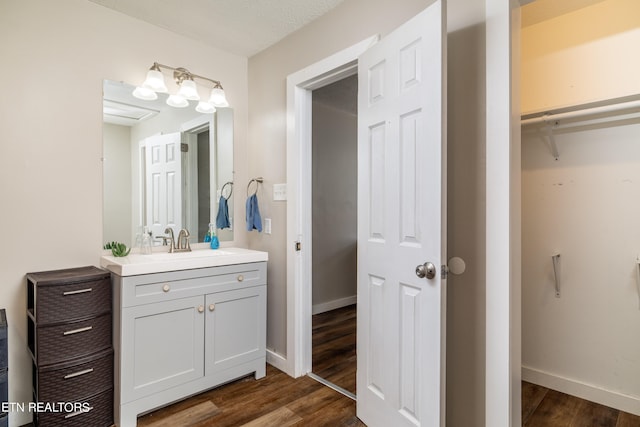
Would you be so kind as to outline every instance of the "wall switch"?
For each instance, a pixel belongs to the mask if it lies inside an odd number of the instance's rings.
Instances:
[[[274,184],[273,187],[273,200],[276,201],[282,201],[287,200],[287,193],[286,184]]]
[[[263,230],[265,234],[271,234],[271,218],[265,218],[264,221],[264,230]]]

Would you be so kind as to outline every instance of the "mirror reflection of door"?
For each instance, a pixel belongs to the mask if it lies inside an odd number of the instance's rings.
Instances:
[[[125,83],[105,80],[103,87],[103,242],[118,241],[134,247],[145,226],[152,226],[148,219],[153,211],[147,200],[145,140],[155,135],[166,135],[178,132],[181,139],[176,152],[182,159],[180,180],[182,197],[181,213],[174,211],[176,220],[170,222],[181,225],[176,229],[185,228],[191,233],[191,243],[202,242],[209,223],[215,220],[222,187],[228,183],[225,198],[232,197],[233,179],[233,110],[229,108],[218,108],[214,114],[202,114],[191,108],[180,109],[166,105],[166,94],[160,94],[155,102],[140,100],[131,96],[134,86]],[[219,241],[233,241],[233,199],[227,201],[231,226],[218,231]],[[165,234],[166,222],[153,231],[155,246],[163,243],[155,237]]]
[[[145,140],[145,150],[146,154],[145,165],[146,213],[146,223],[154,237],[164,235],[166,228],[171,227],[176,234],[182,227],[182,187],[181,178],[182,174],[181,145],[180,133],[169,133],[171,134],[151,136]]]

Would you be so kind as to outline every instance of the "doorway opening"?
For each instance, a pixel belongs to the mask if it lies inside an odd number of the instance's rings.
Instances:
[[[312,225],[312,377],[355,400],[356,388],[356,313],[357,291],[357,92],[358,79],[356,74],[312,91],[312,181],[311,185]]]
[[[379,40],[375,35],[287,77],[287,109],[288,113],[287,140],[287,185],[288,189],[287,218],[287,305],[287,354],[285,359],[273,353],[268,353],[268,362],[294,377],[310,374],[312,370],[312,251],[313,244],[312,233],[312,121],[313,117],[312,110],[313,91],[357,74],[358,57]]]

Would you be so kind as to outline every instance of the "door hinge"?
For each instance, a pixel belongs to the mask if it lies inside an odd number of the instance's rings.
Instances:
[[[301,242],[297,241],[295,243],[295,250],[297,251],[301,251]]]
[[[188,144],[184,143],[181,143],[181,152],[185,152],[185,153],[189,151],[189,147]]]
[[[441,279],[446,280],[448,276],[449,270],[448,266],[446,265],[442,265],[441,268]]]

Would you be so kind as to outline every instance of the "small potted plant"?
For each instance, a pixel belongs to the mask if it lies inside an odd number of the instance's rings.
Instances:
[[[103,248],[108,250],[110,249],[114,257],[123,257],[127,256],[130,252],[131,248],[127,248],[126,244],[114,241],[110,242],[107,242],[104,246]]]

